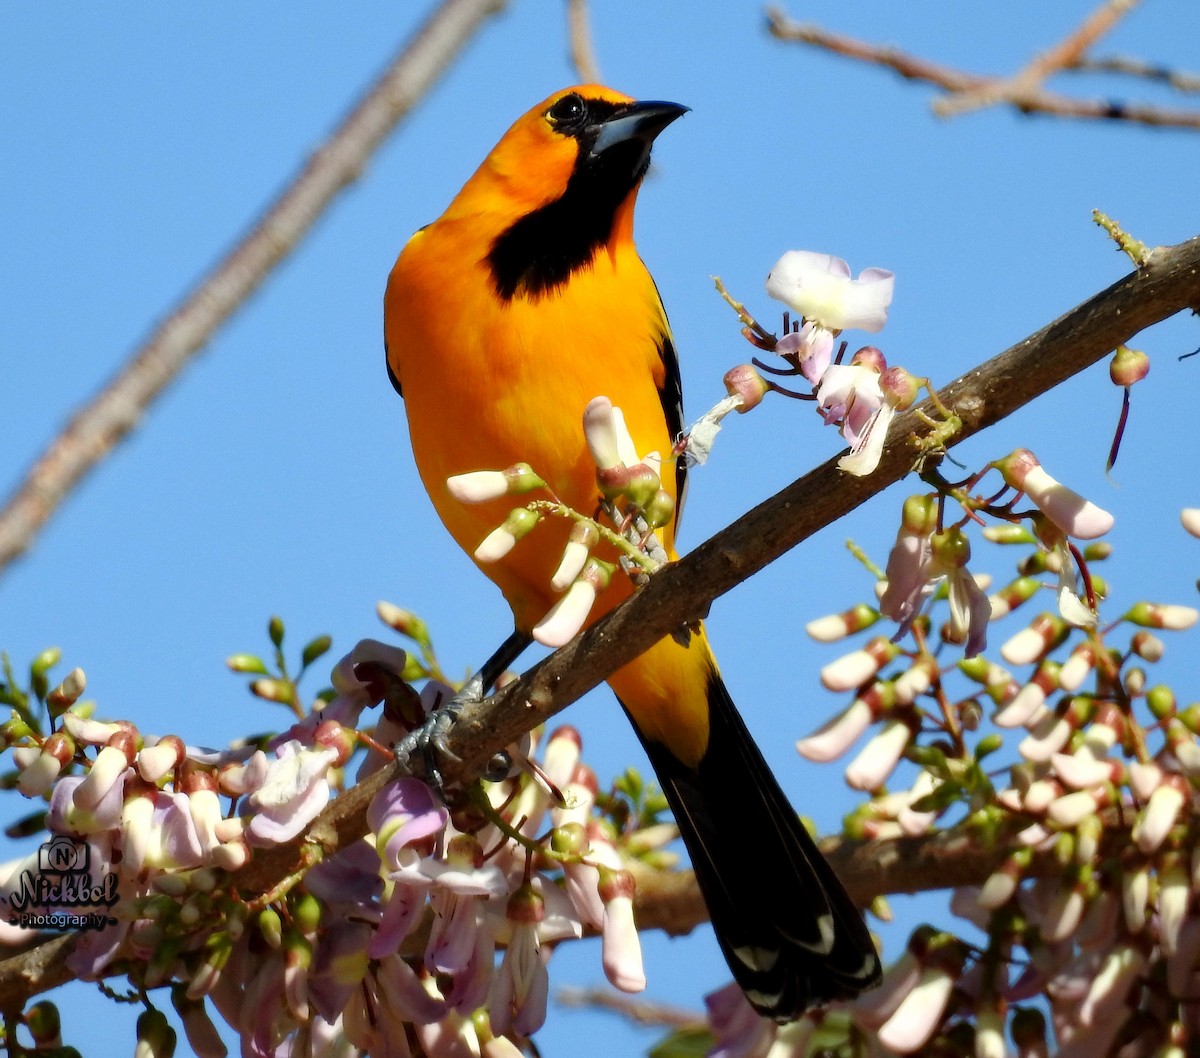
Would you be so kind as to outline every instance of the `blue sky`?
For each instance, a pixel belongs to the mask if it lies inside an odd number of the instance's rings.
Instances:
[[[373,606],[382,597],[423,614],[451,673],[478,665],[509,628],[506,606],[449,541],[420,490],[408,450],[402,408],[383,374],[380,301],[388,269],[410,231],[436,216],[512,120],[548,92],[573,81],[560,4],[516,3],[488,25],[304,243],[145,416],[136,432],[69,500],[28,556],[0,579],[0,645],[20,664],[51,643],[86,671],[101,713],[211,744],[282,722],[223,668],[227,654],[264,648],[267,616],[282,613],[295,643],[328,631],[341,653],[363,636],[384,636]],[[654,4],[593,3],[594,42],[605,81],[638,97],[675,99],[693,110],[663,136],[638,210],[638,241],[672,315],[691,417],[722,396],[721,374],[748,356],[733,317],[711,289],[716,273],[770,325],[778,318],[762,287],[768,269],[789,248],[814,249],[897,272],[892,319],[876,340],[891,360],[944,383],[1125,274],[1128,267],[1089,219],[1099,206],[1148,243],[1174,243],[1196,234],[1197,134],[1031,118],[994,110],[944,123],[928,114],[931,91],[880,71],[769,39],[760,7],[662,1]],[[275,3],[189,7],[132,2],[119,6],[7,6],[0,11],[1,394],[0,480],[5,490],[302,162],[416,25],[428,5]],[[956,453],[973,466],[1027,444],[1050,470],[1117,515],[1114,617],[1136,589],[1151,599],[1194,602],[1200,547],[1178,528],[1177,509],[1200,505],[1191,394],[1200,361],[1175,359],[1200,345],[1196,321],[1176,318],[1135,341],[1153,356],[1112,482],[1102,468],[1120,399],[1102,367],[1061,387]],[[865,597],[870,584],[841,546],[851,536],[881,562],[895,530],[903,486],[856,511],[715,604],[709,628],[727,680],[796,805],[830,830],[851,804],[836,769],[804,766],[791,746],[840,704],[816,685],[816,669],[835,653],[805,640],[804,621]],[[879,3],[809,0],[791,14],[980,72],[1009,70],[1063,36],[1093,5],[1087,2],[964,5],[942,0]],[[777,399],[728,426],[709,465],[693,474],[681,545],[691,546],[840,448],[804,406]],[[1200,26],[1193,0],[1154,0],[1134,12],[1111,38],[1111,49],[1186,68]],[[684,1004],[727,979],[711,937],[648,942],[649,998]],[[654,1036],[569,1010],[555,1013],[540,1039],[545,1055],[635,1053]],[[641,757],[608,692],[596,692],[569,712],[602,779]],[[587,985],[602,980],[595,947],[555,957],[556,981]],[[67,1042],[88,1043],[87,1017],[120,1020],[77,988],[67,1018]],[[1105,97],[1123,87],[1102,77],[1055,83]],[[128,1035],[89,1042],[89,1055],[128,1054]],[[976,566],[1005,575],[1009,558],[977,551]]]

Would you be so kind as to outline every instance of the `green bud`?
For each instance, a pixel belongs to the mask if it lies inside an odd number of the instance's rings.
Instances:
[[[272,615],[268,624],[268,634],[271,641],[276,648],[281,647],[285,632],[285,626],[282,618],[277,615]]]
[[[535,489],[545,487],[545,483],[532,469],[528,463],[517,463],[505,469],[503,473],[507,481],[508,493],[514,495],[526,493]]]
[[[332,645],[332,638],[328,635],[320,635],[311,640],[302,650],[302,665],[307,667],[329,651]]]
[[[293,684],[288,680],[269,678],[263,678],[252,681],[249,686],[251,693],[265,700],[281,704],[291,705],[294,701],[295,691]]]
[[[986,685],[991,667],[991,663],[983,655],[968,659],[960,659],[957,663],[958,667],[967,677],[975,682]]]
[[[1031,545],[1036,543],[1036,538],[1023,523],[1005,523],[998,525],[989,525],[981,530],[983,537],[992,543],[1008,545],[1012,544]]]
[[[928,495],[915,495],[905,499],[902,510],[902,526],[906,531],[923,536],[928,536],[936,530],[938,505],[936,497]]]
[[[259,657],[249,654],[236,654],[226,658],[226,665],[232,671],[239,673],[262,675],[268,675],[268,670],[265,664]]]
[[[381,601],[377,603],[377,613],[382,621],[398,633],[419,642],[428,642],[428,629],[424,621],[417,615],[411,611],[398,607],[388,601]]]
[[[1002,748],[1003,742],[1003,738],[1001,734],[993,732],[980,739],[975,750],[975,761],[981,761],[986,757]]]
[[[1161,684],[1150,688],[1146,693],[1147,704],[1153,716],[1158,720],[1166,720],[1176,713],[1176,701],[1174,693],[1170,687]]]
[[[42,1000],[25,1009],[23,1017],[38,1049],[61,1045],[61,1018],[57,1007],[52,1001]]]
[[[676,506],[674,497],[664,489],[660,488],[643,509],[643,515],[648,525],[654,530],[670,523],[674,515]]]
[[[322,909],[321,901],[311,893],[304,892],[292,900],[291,907],[292,920],[298,930],[305,935],[310,935],[316,932],[320,924]]]
[[[1193,734],[1200,733],[1200,701],[1190,705],[1178,714],[1179,721]]]
[[[517,540],[521,539],[531,531],[540,521],[540,514],[523,507],[512,509],[503,524],[505,529]]]

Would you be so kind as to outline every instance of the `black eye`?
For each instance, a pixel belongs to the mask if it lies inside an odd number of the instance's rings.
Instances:
[[[547,112],[547,116],[553,126],[560,130],[569,132],[581,127],[586,119],[587,111],[586,103],[579,95],[571,93],[558,100]]]

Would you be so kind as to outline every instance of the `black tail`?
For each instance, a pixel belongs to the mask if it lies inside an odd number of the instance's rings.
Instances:
[[[779,1021],[792,1020],[814,1005],[854,995],[879,983],[879,958],[860,913],[792,809],[747,730],[719,676],[714,671],[709,684],[710,733],[707,749],[697,768],[687,767],[659,743],[641,739],[674,813],[723,953],[736,980],[757,1011]]]

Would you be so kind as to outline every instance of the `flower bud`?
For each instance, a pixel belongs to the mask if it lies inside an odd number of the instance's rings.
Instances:
[[[889,368],[881,373],[880,386],[885,402],[898,411],[903,411],[911,407],[919,394],[921,383],[903,368],[898,366]]]
[[[523,494],[545,485],[544,481],[525,463],[516,463],[502,471],[485,470],[452,476],[446,480],[447,487],[453,497],[461,502],[470,504],[486,502],[508,495]]]
[[[478,562],[487,563],[498,561],[507,555],[519,540],[528,534],[540,522],[540,515],[526,508],[516,508],[511,511],[503,524],[492,531],[479,545],[473,553]]]
[[[1122,345],[1117,347],[1109,367],[1111,380],[1116,386],[1129,387],[1146,377],[1150,367],[1148,354]]]
[[[428,632],[425,622],[411,611],[399,607],[389,602],[381,600],[377,604],[376,608],[377,614],[381,620],[399,634],[418,641],[427,638]]]
[[[887,370],[887,364],[883,353],[879,348],[872,346],[863,346],[852,355],[850,365],[860,365],[871,369],[880,374]]]
[[[1136,604],[1125,614],[1123,619],[1141,627],[1178,631],[1190,628],[1200,617],[1200,611],[1188,606],[1141,602]]]
[[[805,631],[810,637],[819,642],[834,642],[854,633],[870,627],[880,619],[881,613],[864,604],[859,604],[840,614],[831,615],[813,620],[805,626]]]
[[[585,408],[583,419],[583,430],[590,454],[598,470],[603,471],[616,467],[622,463],[619,451],[617,430],[612,402],[607,397],[599,396],[592,399]]]
[[[1046,472],[1032,452],[1026,449],[1017,449],[1006,458],[990,464],[1000,471],[1008,485],[1026,493],[1032,502],[1060,529],[1069,535],[1085,539],[1101,536],[1112,528],[1113,518],[1110,514],[1063,485]]]
[[[50,691],[47,697],[47,703],[51,710],[53,715],[59,715],[62,711],[75,703],[82,695],[86,687],[86,677],[84,671],[78,667],[70,671],[57,687]]]
[[[738,413],[745,413],[757,406],[769,390],[769,384],[752,365],[744,364],[736,367],[727,372],[723,379],[727,392],[730,396],[739,398],[740,402],[736,409]]]

